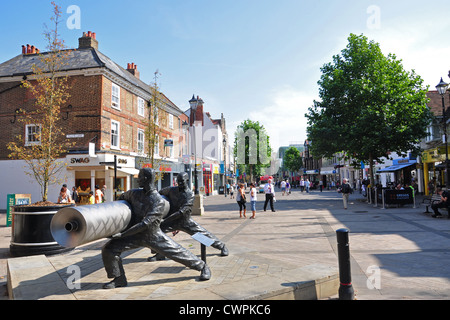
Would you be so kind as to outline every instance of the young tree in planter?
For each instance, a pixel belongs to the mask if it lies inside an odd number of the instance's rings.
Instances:
[[[61,76],[61,71],[67,64],[69,52],[66,48],[58,33],[58,27],[61,22],[61,9],[53,2],[53,15],[51,19],[54,29],[49,31],[46,25],[44,34],[46,39],[48,52],[39,54],[39,61],[32,66],[33,74],[21,83],[28,90],[34,101],[35,108],[31,111],[22,110],[24,116],[19,121],[25,125],[28,131],[25,137],[19,135],[16,141],[10,142],[7,146],[11,153],[9,157],[13,159],[20,159],[25,161],[29,169],[26,173],[34,178],[41,188],[42,202],[47,202],[49,184],[60,183],[60,174],[66,163],[61,158],[67,151],[71,144],[66,139],[60,124],[60,108],[69,98],[67,77]]]
[[[426,105],[428,100],[426,95],[427,89],[423,85],[423,79],[413,71],[405,71],[400,60],[393,54],[384,55],[381,50],[379,44],[364,37],[351,34],[348,39],[348,46],[338,55],[334,55],[333,61],[321,67],[322,75],[319,84],[319,96],[322,101],[315,101],[306,116],[308,120],[308,139],[312,141],[311,150],[314,156],[330,158],[336,153],[343,152],[347,158],[370,164],[371,183],[374,183],[373,167],[374,161],[382,161],[382,157],[388,157],[390,152],[401,154],[417,150],[419,141],[427,135],[426,129],[433,116]]]

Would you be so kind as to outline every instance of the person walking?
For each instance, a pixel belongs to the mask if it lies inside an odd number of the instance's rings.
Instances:
[[[348,202],[349,196],[353,191],[351,187],[348,182],[348,179],[344,178],[343,181],[342,185],[340,188],[341,191],[343,196],[343,201],[344,209],[348,209]]]
[[[309,193],[310,187],[310,183],[309,179],[306,179],[305,184],[306,193]]]
[[[281,190],[282,192],[282,196],[286,195],[285,194],[286,188],[286,181],[284,180],[283,179],[280,183]]]
[[[275,212],[273,203],[274,201],[275,194],[274,187],[272,184],[272,180],[269,180],[264,187],[265,196],[264,211],[266,211],[267,205],[269,202],[270,204],[270,205],[272,212]]]
[[[257,192],[256,188],[254,183],[251,183],[250,196],[250,200],[251,204],[252,216],[251,215],[250,219],[255,219],[256,210]]]
[[[240,182],[239,186],[238,190],[237,188],[236,200],[239,206],[240,219],[241,218],[243,217],[246,218],[246,200],[244,188],[244,184]],[[243,216],[242,213],[242,209],[243,211]]]

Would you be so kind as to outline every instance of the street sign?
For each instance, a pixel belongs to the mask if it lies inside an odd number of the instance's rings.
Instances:
[[[31,204],[31,195],[29,194],[8,194],[7,197],[7,217],[6,226],[9,227],[12,225],[12,213],[11,215],[12,208],[10,207],[17,205],[24,205]]]

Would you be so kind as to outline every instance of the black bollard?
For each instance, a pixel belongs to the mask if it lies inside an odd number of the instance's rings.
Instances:
[[[340,281],[339,296],[339,300],[354,300],[354,290],[352,286],[351,279],[350,251],[349,248],[349,230],[345,229],[340,229],[336,231],[337,237],[339,268]]]

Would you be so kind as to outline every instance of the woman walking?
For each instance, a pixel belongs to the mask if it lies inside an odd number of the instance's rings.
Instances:
[[[251,183],[250,187],[250,199],[251,203],[252,217],[251,215],[250,219],[255,219],[256,210],[257,192],[256,188],[254,183]]]
[[[244,217],[245,219],[246,217],[246,201],[244,188],[244,184],[240,183],[237,192],[236,196],[236,200],[239,206],[240,216],[240,218]],[[242,215],[242,208],[243,210],[243,217]]]

